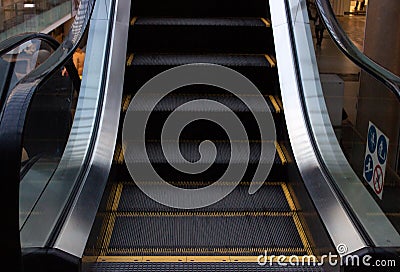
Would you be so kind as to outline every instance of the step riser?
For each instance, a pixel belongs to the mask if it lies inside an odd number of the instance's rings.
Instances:
[[[180,0],[134,0],[131,5],[131,17],[136,16],[153,17],[161,17],[165,16],[174,17],[263,17],[269,14],[269,10],[268,1],[262,0],[238,1],[234,3],[229,0],[204,0],[200,1],[188,0],[184,1]]]
[[[129,51],[137,53],[144,52],[156,52],[160,53],[165,52],[188,53],[240,53],[269,54],[273,53],[272,33],[270,28],[262,27],[230,27],[208,26],[150,26],[137,25],[131,27],[128,44]]]
[[[167,169],[166,165],[153,165],[157,172],[165,181],[170,182],[182,182],[181,186],[185,186],[186,182],[193,181],[193,182],[216,181],[222,176],[226,169],[226,165],[214,165],[208,170],[202,174],[194,175],[184,174],[175,170],[170,170],[173,169],[169,166]],[[287,176],[285,172],[286,165],[281,165],[277,162],[272,168],[270,172],[268,177],[268,181],[273,182],[278,182],[283,180],[287,180]],[[132,181],[132,178],[126,168],[126,165],[115,165],[114,168],[117,172],[116,180],[121,181]],[[258,165],[248,165],[248,168],[241,181],[247,182],[252,180],[255,171]],[[171,172],[174,172],[175,175],[172,175]]]
[[[276,69],[272,69],[268,67],[229,67],[240,73],[246,77],[261,90],[269,90],[273,93],[276,93],[279,88],[279,84],[276,73],[277,73]],[[149,80],[160,73],[171,68],[175,67],[174,65],[156,66],[143,66],[131,66],[126,68],[126,73],[124,81],[125,86],[129,86],[129,92],[132,93],[139,89]],[[156,93],[159,90],[155,90]]]
[[[198,120],[189,124],[185,127],[180,135],[180,139],[202,140],[206,139],[211,140],[229,140],[225,130],[218,125],[209,121]],[[146,126],[146,139],[160,139],[165,122],[165,121],[172,112],[152,112]],[[252,140],[260,140],[260,130],[258,124],[254,118],[254,115],[250,112],[242,112],[240,113],[235,113],[240,120],[241,124],[245,127],[247,139]],[[274,114],[273,116],[275,125],[275,138],[280,139],[283,131],[282,122],[283,115]],[[123,122],[120,122],[120,127],[119,138],[122,134]],[[221,117],[227,113],[215,113],[212,115]],[[245,139],[231,139],[234,140],[247,140]],[[273,139],[268,139],[264,138],[263,140],[275,140]],[[124,118],[125,114],[120,117]],[[168,140],[174,140],[173,138]]]

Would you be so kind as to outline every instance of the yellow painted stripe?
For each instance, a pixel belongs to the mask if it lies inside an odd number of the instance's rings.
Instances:
[[[293,162],[292,158],[287,149],[285,145],[281,145],[281,148],[288,163],[292,163]]]
[[[197,181],[169,181],[168,183],[172,185],[185,186],[206,186],[212,183],[213,182]],[[279,186],[283,183],[281,182],[254,182],[242,181],[244,182],[240,182],[238,186],[248,186],[251,184],[262,184],[265,186]],[[154,185],[163,184],[163,182],[155,181],[135,181],[135,184],[144,184],[149,185],[153,184]],[[236,181],[222,181],[215,185],[217,186],[221,186],[232,185],[232,183],[236,183]],[[121,183],[125,184],[123,185],[129,185],[127,186],[134,184],[130,181],[126,181]]]
[[[122,154],[122,149],[120,144],[117,144],[115,150],[114,154],[114,158],[113,159],[115,163],[121,163],[119,162],[120,156],[121,152]]]
[[[287,161],[281,148],[279,143],[277,142],[275,142],[275,146],[278,154],[280,158],[282,164],[286,164],[287,162]]]
[[[274,61],[272,57],[266,54],[264,55],[266,59],[269,63],[272,68],[276,66],[276,62]]]
[[[298,232],[304,247],[307,252],[308,255],[313,255],[312,248],[309,242],[302,225],[298,215],[297,213],[294,213],[293,218]]]
[[[266,252],[270,255],[279,252],[279,254],[294,253],[303,255],[307,253],[304,248],[293,247],[293,248],[278,248],[109,248],[108,253],[114,255],[119,254],[124,255],[129,254],[129,256],[136,256],[133,254],[169,254],[169,256],[175,256],[172,254],[181,254],[186,256],[194,254],[213,254],[245,254],[249,255],[256,253],[264,254]]]
[[[112,210],[113,212],[117,211],[119,204],[121,196],[122,191],[123,189],[123,185],[122,183],[118,183],[115,194],[114,201],[112,206]]]
[[[132,27],[135,23],[137,19],[137,17],[133,17],[130,22],[130,24]]]
[[[131,53],[128,58],[127,62],[127,66],[131,66],[132,63],[134,58],[134,54],[132,53]]]
[[[295,205],[288,188],[286,184],[284,183],[282,183],[281,186],[284,193],[286,199],[291,210],[291,211],[296,212],[297,210]]]
[[[126,95],[123,100],[122,110],[125,112],[126,112],[129,106],[132,96],[133,95]]]
[[[212,142],[217,143],[270,143],[274,141],[272,140],[221,140],[213,139]],[[179,140],[179,143],[199,143],[203,141],[204,140],[190,139],[181,139],[183,140]],[[162,142],[158,139],[149,139],[145,141],[149,143],[159,143]],[[163,142],[176,143],[177,141],[178,140],[168,140],[168,139]],[[139,142],[137,141],[129,141],[132,142]]]
[[[274,97],[275,96],[269,95],[269,98],[271,102],[272,103],[274,108],[277,113],[280,113],[281,111],[281,109],[278,104]]]
[[[114,163],[121,164],[124,162],[124,156],[121,144],[117,144],[114,155]]]
[[[98,257],[96,256],[83,256],[82,258],[82,262],[85,263],[89,263],[98,262]]]
[[[297,211],[297,209],[294,202],[289,190],[286,184],[284,182],[281,186],[287,201],[290,208],[293,213],[293,219],[297,230],[300,237],[305,250],[306,250],[308,255],[313,255],[312,249],[306,234],[302,225],[299,217]]]
[[[293,212],[277,212],[273,211],[257,212],[188,212],[182,211],[184,212],[115,212],[115,216],[128,217],[241,217],[245,216],[260,217],[267,217],[282,216],[289,217],[293,215]]]
[[[103,241],[100,253],[100,255],[104,255],[107,253],[108,249],[111,239],[111,237],[113,230],[115,222],[115,215],[116,214],[112,213],[110,214],[109,215],[109,219],[108,217],[106,232]]]
[[[283,104],[281,100],[278,96],[275,96],[275,99],[279,105],[282,110],[283,110]]]
[[[271,26],[269,21],[267,19],[263,18],[261,18],[262,22],[264,23],[266,27],[270,27]]]
[[[114,228],[115,220],[116,217],[115,212],[118,208],[119,203],[121,196],[123,185],[122,183],[118,183],[115,189],[115,191],[112,203],[111,209],[112,213],[108,213],[108,220],[103,242],[101,251],[101,255],[104,255],[109,246],[109,244],[111,240],[112,233]]]
[[[261,258],[261,259],[257,256],[100,256],[95,259],[96,262],[102,262],[113,263],[117,262],[124,263],[140,262],[163,263],[176,263],[180,262],[189,263],[193,262],[197,263],[206,262],[213,263],[236,262],[256,262],[260,261],[264,262],[265,258]],[[318,259],[314,255],[298,256],[295,257],[282,255],[273,257],[271,256],[267,256],[265,261],[276,263],[279,261],[285,263],[297,261],[307,263],[309,259],[318,263]],[[83,260],[84,262],[89,260],[93,262],[93,258],[85,258],[84,256]]]

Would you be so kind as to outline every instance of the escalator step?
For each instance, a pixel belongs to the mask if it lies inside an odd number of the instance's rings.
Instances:
[[[275,153],[276,147],[273,143],[266,142],[265,147],[265,156],[260,157],[261,151],[261,146],[259,142],[250,142],[240,139],[235,142],[234,138],[232,142],[225,141],[215,142],[214,143],[217,153],[215,160],[212,160],[211,157],[207,158],[202,158],[205,164],[211,163],[224,165],[229,163],[234,164],[267,164],[272,163],[270,157],[275,158],[276,162],[274,163],[280,163],[278,154]],[[124,158],[130,163],[135,163],[139,164],[143,163],[147,163],[147,157],[152,164],[166,164],[168,163],[162,149],[169,150],[173,150],[175,143],[172,141],[166,141],[161,149],[161,141],[146,141],[146,154],[141,154],[139,151],[128,158]],[[200,141],[190,140],[180,140],[179,144],[180,154],[187,160],[194,163],[200,159],[199,147]],[[188,162],[180,160],[180,155],[173,153],[175,154],[170,154],[169,162],[179,164]],[[128,141],[127,144],[131,145],[132,150],[140,150],[141,143],[133,141]],[[231,158],[231,145],[234,144],[239,153]],[[246,146],[249,146],[250,153],[247,161],[246,156]]]
[[[195,252],[200,255],[213,253],[218,255],[222,253],[229,254],[249,255],[256,253],[262,253],[266,250],[271,254],[284,252],[289,255],[296,254],[308,254],[298,233],[292,212],[271,213],[265,212],[240,212],[226,213],[222,212],[196,213],[183,212],[177,213],[166,213],[115,213],[114,226],[108,246],[107,255],[122,255],[165,254],[169,255],[179,253],[185,255]]]
[[[170,95],[161,100],[154,108],[152,102],[159,95],[153,94],[147,94],[140,100],[138,100],[138,107],[134,108],[135,111],[141,111],[146,112],[150,111],[155,112],[168,112],[173,111],[182,104],[192,101],[201,99],[212,100],[220,103],[228,107],[232,111],[236,113],[247,112],[251,109],[253,112],[260,113],[264,112],[269,109],[270,111],[275,112],[276,110],[268,96],[264,103],[264,101],[260,101],[260,96],[243,95],[243,98],[250,103],[247,105],[240,99],[232,95],[227,95],[209,94],[205,93],[203,94],[186,94]],[[204,102],[196,104],[189,108],[187,106],[179,111],[198,112],[225,112],[225,110],[221,110],[221,108],[215,108],[212,104]],[[268,104],[268,109],[265,108],[265,102]]]
[[[272,31],[269,20],[262,18],[151,18],[142,18],[140,17],[131,19],[131,24],[128,47],[132,51],[137,53],[144,52],[173,52],[223,53],[227,52],[234,53],[274,53],[272,39]]]
[[[184,263],[176,262],[97,262],[95,263],[89,263],[83,265],[85,272],[107,272],[111,271],[116,272],[143,272],[141,271],[156,272],[162,271],[171,272],[185,272],[189,271],[194,272],[263,272],[267,271],[282,272],[324,272],[323,268],[319,266],[284,266],[274,263],[272,265],[268,264],[269,267],[261,266],[256,262],[251,263],[249,262],[204,262],[199,263],[183,262]]]
[[[133,91],[137,90],[153,77],[166,70],[180,65],[196,63],[207,63],[225,66],[235,70],[245,76],[251,81],[260,89],[276,91],[279,86],[277,79],[276,60],[272,57],[266,54],[197,54],[172,54],[140,53],[134,54],[132,53],[128,55],[127,64],[124,81],[126,91]]]
[[[135,26],[148,25],[163,26],[161,25],[184,26],[225,26],[236,27],[240,26],[255,27],[266,27],[266,23],[265,23],[259,18],[206,18],[167,18],[147,17],[138,18],[135,22]]]
[[[268,16],[269,12],[268,1],[259,0],[245,1],[238,1],[233,4],[232,1],[226,0],[201,0],[203,1],[187,0],[184,1],[180,0],[133,0],[131,6],[131,12],[132,16],[148,16],[161,17],[165,16],[174,17],[257,17]]]
[[[207,207],[198,209],[195,211],[232,211],[230,212],[239,211],[291,211],[291,209],[286,198],[284,190],[287,190],[284,183],[274,183],[264,185],[254,194],[250,195],[248,192],[249,184],[237,186],[227,197],[216,203]],[[133,183],[125,183],[122,185],[122,190],[119,199],[119,203],[117,211],[121,212],[132,211],[138,212],[175,211],[179,211],[179,210],[162,205],[153,200],[146,195]],[[185,183],[187,188],[193,187],[198,183],[189,181]],[[180,181],[173,185],[178,186],[182,184]],[[225,183],[226,185],[220,185],[223,186],[227,185],[230,183]]]
[[[276,65],[269,62],[264,55],[208,55],[182,54],[178,55],[172,54],[147,54],[144,53],[140,54],[135,54],[135,56],[132,65],[135,66],[173,66],[182,65],[190,63],[213,63],[226,66],[241,67],[239,66],[250,67],[270,67]]]
[[[282,150],[281,144],[275,143],[277,153],[275,157],[274,164],[285,164],[289,161],[288,154]],[[159,152],[163,152],[159,149],[158,153],[156,145],[159,145],[159,141],[153,141],[148,144],[149,149],[156,150],[151,154],[156,154],[158,158],[150,159],[153,163],[166,163],[164,156]],[[125,161],[124,154],[121,144],[117,144],[115,151],[113,163],[118,164],[124,164],[124,159]],[[250,150],[254,150],[252,151],[255,152],[250,154],[260,154],[259,147],[259,143],[255,142],[250,144]],[[190,142],[186,142],[187,145],[192,145],[191,149],[192,148],[198,151],[197,147],[199,142],[194,140]],[[219,143],[224,145],[225,149],[229,143],[227,141]],[[253,162],[258,162],[258,158],[254,158]],[[196,158],[198,155],[196,153]],[[140,163],[140,158],[139,161]]]
[[[258,96],[253,96],[245,91],[245,90],[237,97],[232,94],[218,92],[218,88],[211,91],[205,88],[200,88],[194,93],[183,93],[181,92],[177,93],[171,92],[168,96],[164,98],[152,109],[151,106],[147,100],[143,100],[142,103],[138,103],[139,107],[134,109],[136,111],[173,111],[179,106],[187,102],[199,99],[208,99],[216,101],[226,106],[234,112],[245,112],[252,108],[252,111],[265,112],[264,104],[259,101]],[[281,113],[283,109],[279,102],[280,100],[277,96],[269,95],[263,95],[271,113],[276,114]],[[125,113],[128,109],[133,97],[132,95],[124,95],[122,102],[122,113]],[[248,107],[243,103],[242,98],[244,98],[250,102]],[[155,93],[150,93],[145,96],[150,98],[156,95]],[[204,111],[204,108],[198,109],[193,111]],[[187,90],[194,89],[193,86],[189,89],[185,88]],[[262,92],[266,93],[267,91]]]

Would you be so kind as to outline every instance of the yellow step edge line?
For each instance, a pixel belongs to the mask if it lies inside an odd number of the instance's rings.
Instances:
[[[281,145],[281,148],[288,163],[292,163],[293,161],[293,160],[287,149],[285,145]]]
[[[170,181],[168,182],[172,185],[183,185],[202,186],[206,186],[212,183],[210,183],[199,181]],[[239,183],[239,186],[248,186],[251,184],[262,184],[265,186],[282,186],[280,185],[284,182],[253,182],[245,181]],[[122,181],[123,184],[129,186],[129,185],[144,184],[148,185],[152,184],[156,185],[159,184],[163,184],[163,182],[153,181],[134,181],[136,182],[128,181]],[[237,183],[233,181],[229,182],[227,181],[223,181],[218,183],[218,185],[222,185],[223,186],[228,185],[232,185],[232,183]]]
[[[130,53],[130,54],[127,61],[127,66],[131,66],[132,63],[134,58],[134,54],[132,53]]]
[[[105,217],[103,223],[100,230],[100,237],[107,237],[110,233],[112,230],[111,226],[109,226],[110,218],[110,214],[106,212]],[[113,184],[112,188],[111,189],[109,197],[107,201],[106,208],[107,211],[111,210],[113,206],[116,192],[118,187],[118,184]],[[100,238],[97,247],[100,248],[104,248],[104,238],[102,241]]]
[[[297,212],[297,209],[294,202],[289,190],[286,184],[284,182],[281,186],[287,201],[290,208],[293,213],[293,219],[303,245],[308,255],[313,255],[313,253],[311,249],[311,246],[306,235]]]
[[[264,55],[266,59],[269,63],[272,69],[273,68],[276,66],[276,62],[274,61],[272,57],[267,54]]]
[[[298,214],[294,212],[293,217],[294,221],[300,237],[304,247],[308,255],[313,255],[312,247],[311,246],[306,235],[300,220]]]
[[[133,26],[137,20],[137,17],[133,17],[130,22],[130,25]]]
[[[112,207],[112,211],[115,212],[118,210],[119,203],[120,201],[121,195],[123,188],[123,183],[118,183],[115,194],[114,201]]]
[[[270,27],[271,26],[269,21],[268,20],[264,18],[260,18],[263,23],[264,23],[266,27]]]
[[[274,108],[277,113],[280,113],[281,111],[281,109],[278,104],[273,95],[269,95],[269,98],[271,102],[272,103]]]
[[[119,164],[123,164],[124,160],[124,153],[122,149],[122,146],[119,151],[119,154],[117,162]]]
[[[291,196],[288,188],[286,184],[284,183],[282,183],[281,186],[283,191],[288,204],[291,210],[291,211],[296,212],[297,210],[293,200]]]
[[[132,96],[132,95],[129,94],[129,95],[124,96],[122,108],[122,109],[125,113],[128,109]]]
[[[187,263],[200,263],[204,262],[211,263],[238,262],[266,262],[264,261],[275,263],[280,262],[284,263],[295,262],[299,261],[299,264],[303,262],[308,263],[308,260],[318,262],[317,258],[313,259],[313,255],[305,256],[296,256],[294,259],[293,256],[287,256],[283,255],[274,257],[270,256],[259,258],[259,256],[101,256],[92,258],[88,257],[83,257],[83,262],[98,262],[117,263],[115,262],[124,263],[142,262],[157,263],[180,263],[178,262]]]
[[[213,139],[212,142],[217,143],[270,143],[274,141],[272,140],[217,140]],[[179,143],[199,143],[203,141],[204,140],[190,139],[183,139],[179,141]],[[148,143],[159,143],[162,141],[158,139],[149,139],[145,141]],[[170,143],[174,143],[178,142],[177,140],[168,140],[168,139],[164,141]],[[132,142],[141,142],[139,141],[129,141]]]
[[[275,144],[276,150],[283,165],[287,163],[287,161],[281,148],[280,144],[277,142],[275,142]]]
[[[103,242],[100,253],[100,255],[104,255],[107,253],[109,244],[110,244],[112,233],[114,228],[115,220],[115,214],[113,213],[112,212],[109,216],[107,223],[107,228],[106,233],[104,237]]]
[[[114,215],[122,217],[193,217],[235,217],[252,216],[255,217],[265,217],[280,216],[289,217],[293,216],[293,212],[283,212],[268,211],[264,212],[115,212]]]
[[[282,110],[283,110],[283,104],[281,100],[278,96],[275,96],[275,99],[279,105]]]
[[[122,183],[118,183],[116,187],[114,196],[111,209],[113,213],[109,214],[109,219],[108,219],[106,231],[101,251],[101,255],[105,255],[104,254],[107,250],[108,249],[111,238],[113,232],[115,221],[116,216],[115,213],[117,211],[123,188],[123,184]]]
[[[113,159],[114,162],[118,163],[118,159],[120,150],[120,146],[118,143],[115,148]]]
[[[181,254],[185,254],[187,256],[194,254],[205,254],[209,253],[216,254],[248,254],[249,257],[251,253],[252,254],[265,254],[265,251],[268,255],[272,255],[277,252],[281,254],[290,253],[296,253],[304,255],[306,251],[304,248],[292,247],[294,248],[287,248],[282,247],[278,248],[127,248],[123,249],[119,248],[109,248],[107,252],[113,256],[119,256],[115,254],[124,254],[125,257],[128,253],[130,256],[137,256],[134,254],[139,254],[143,256],[146,254],[156,254],[160,253],[165,254],[169,254],[169,256],[173,256],[173,254],[178,254],[182,256]],[[105,257],[107,255],[102,255]]]

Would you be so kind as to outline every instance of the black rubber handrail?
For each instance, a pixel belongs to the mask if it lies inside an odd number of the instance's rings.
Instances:
[[[2,56],[7,53],[11,51],[24,43],[31,40],[38,39],[42,40],[46,42],[51,46],[53,50],[57,49],[60,44],[57,40],[56,40],[50,35],[43,33],[23,33],[11,37],[1,42],[0,43],[0,56]]]
[[[0,206],[4,208],[2,214],[2,241],[0,249],[0,253],[5,260],[12,265],[15,271],[23,271],[19,226],[19,191],[21,160],[25,122],[34,96],[37,90],[55,73],[65,66],[72,56],[84,35],[88,27],[90,18],[93,11],[95,0],[81,0],[79,6],[77,14],[67,37],[63,43],[53,53],[47,60],[23,78],[8,95],[0,121],[0,169],[2,185],[2,197],[0,197]]]
[[[381,66],[372,60],[360,51],[349,38],[341,26],[336,17],[330,2],[329,0],[315,0],[316,7],[324,23],[329,34],[334,42],[343,53],[353,62],[369,74],[389,88],[391,92],[395,95],[398,101],[400,101],[400,77]]]
[[[60,43],[50,35],[42,33],[24,33],[22,34],[16,35],[5,40],[0,43],[0,57],[17,48],[21,45],[28,41],[38,39],[46,42],[50,46],[52,50],[57,50],[60,45]],[[65,67],[72,81],[75,88],[79,91],[81,81],[77,70],[71,58],[66,64]],[[5,102],[8,96],[8,87],[6,84],[7,90],[0,90],[0,112],[2,112]]]

